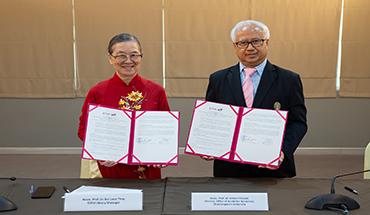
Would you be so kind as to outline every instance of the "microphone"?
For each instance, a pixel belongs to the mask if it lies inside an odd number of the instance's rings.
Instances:
[[[330,192],[329,194],[325,194],[319,195],[311,199],[306,203],[305,208],[309,209],[322,210],[328,209],[329,210],[338,210],[343,212],[343,214],[348,214],[348,210],[352,210],[360,208],[360,205],[353,199],[347,196],[346,196],[339,194],[335,194],[335,182],[337,178],[368,172],[370,171],[370,169],[349,173],[338,175],[333,177],[331,181],[331,187]]]
[[[17,208],[17,207],[14,202],[13,202],[7,198],[3,196],[0,195],[0,212],[16,210]],[[15,181],[16,179],[16,177],[1,177],[0,180],[3,179],[9,179],[7,180]]]

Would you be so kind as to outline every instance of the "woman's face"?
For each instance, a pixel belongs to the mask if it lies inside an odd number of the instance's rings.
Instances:
[[[122,79],[127,79],[131,80],[135,75],[139,73],[142,55],[140,51],[140,47],[136,41],[124,41],[126,42],[121,42],[117,43],[112,46],[112,53],[109,58],[109,62],[113,66],[115,70]]]

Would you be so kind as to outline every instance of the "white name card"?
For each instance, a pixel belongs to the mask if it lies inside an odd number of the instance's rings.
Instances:
[[[143,210],[143,192],[133,192],[131,193],[66,193],[64,197],[64,212],[71,211],[139,211]]]
[[[192,193],[191,198],[191,205],[192,211],[269,211],[268,202],[268,197],[267,193],[204,193],[197,192],[199,193]]]

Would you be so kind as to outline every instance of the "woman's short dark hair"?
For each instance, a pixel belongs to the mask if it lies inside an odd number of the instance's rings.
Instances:
[[[108,45],[108,53],[111,54],[113,53],[112,47],[117,43],[131,41],[136,41],[139,46],[140,52],[142,52],[142,50],[140,42],[137,37],[128,33],[120,33],[122,34],[115,35],[110,41]]]

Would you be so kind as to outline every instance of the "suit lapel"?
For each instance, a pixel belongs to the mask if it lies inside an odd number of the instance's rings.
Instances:
[[[277,74],[272,64],[271,64],[268,60],[259,84],[257,90],[254,100],[253,105],[253,107],[260,107],[262,103],[263,100],[267,94],[273,83],[277,77]]]
[[[229,71],[227,75],[228,82],[231,89],[231,93],[234,98],[234,101],[237,102],[233,105],[242,106],[246,106],[244,97],[241,85],[240,73],[239,68],[239,64],[237,64],[229,69]]]

